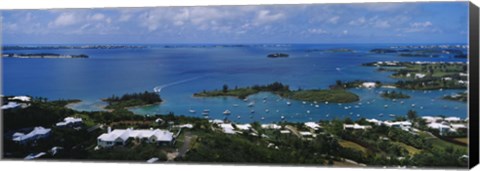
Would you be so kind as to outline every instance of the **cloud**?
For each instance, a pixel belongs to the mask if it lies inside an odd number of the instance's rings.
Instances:
[[[366,21],[365,17],[360,17],[360,18],[353,20],[352,20],[347,24],[356,26],[363,25]]]
[[[285,18],[285,14],[281,13],[271,14],[273,13],[269,10],[262,10],[258,12],[257,15],[254,20],[254,24],[256,25],[260,25],[277,21]]]
[[[416,22],[410,23],[409,27],[401,29],[398,30],[405,32],[406,33],[423,32],[442,32],[441,30],[435,27],[431,21],[427,21],[423,22]]]
[[[54,21],[49,23],[48,25],[51,26],[55,27],[62,26],[67,26],[72,25],[77,23],[78,21],[77,17],[72,13],[61,13]]]
[[[340,18],[340,16],[335,16],[331,17],[328,21],[328,22],[333,24],[337,24]]]
[[[328,32],[327,31],[320,28],[313,28],[306,30],[310,33],[315,34],[327,34]]]

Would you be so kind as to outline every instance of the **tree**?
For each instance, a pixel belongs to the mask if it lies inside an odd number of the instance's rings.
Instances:
[[[228,92],[228,85],[224,84],[222,90],[224,93]]]
[[[413,110],[409,110],[407,114],[408,119],[411,120],[415,120],[417,117],[417,112]]]

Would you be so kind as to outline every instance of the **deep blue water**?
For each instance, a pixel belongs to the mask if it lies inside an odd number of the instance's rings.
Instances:
[[[159,45],[150,45],[144,49],[72,49],[7,51],[15,53],[40,53],[47,52],[65,54],[86,54],[91,57],[87,59],[27,59],[3,58],[3,95],[26,95],[46,97],[50,99],[80,99],[84,102],[72,107],[81,110],[97,110],[102,104],[99,99],[111,96],[148,90],[152,91],[155,86],[164,86],[160,96],[166,101],[159,105],[141,108],[132,109],[136,114],[173,113],[180,115],[204,117],[200,114],[203,109],[210,109],[210,118],[224,119],[223,111],[227,109],[231,111],[230,119],[239,122],[259,121],[264,122],[280,121],[281,115],[290,121],[302,121],[350,117],[355,118],[362,117],[383,119],[390,119],[389,114],[404,115],[410,109],[418,110],[419,115],[438,115],[467,117],[467,103],[442,100],[442,96],[458,92],[462,90],[426,91],[403,90],[413,98],[404,100],[403,104],[382,98],[377,94],[384,89],[351,89],[361,97],[361,102],[349,104],[321,104],[317,107],[310,103],[304,104],[300,101],[291,100],[292,106],[286,105],[287,100],[268,93],[262,93],[250,96],[248,102],[230,97],[204,98],[194,98],[191,94],[204,90],[220,89],[224,83],[232,87],[250,86],[256,84],[266,84],[278,81],[289,85],[293,89],[301,88],[305,89],[326,88],[337,80],[377,80],[385,82],[394,82],[395,80],[388,77],[391,73],[376,72],[375,68],[361,66],[362,63],[378,61],[467,61],[463,59],[447,58],[423,58],[401,57],[390,55],[368,54],[369,49],[391,46],[389,45],[313,45],[263,46],[200,48],[185,47],[181,48],[165,48]],[[309,52],[308,49],[328,49],[331,48],[351,48],[356,53]],[[284,52],[290,54],[289,58],[270,59],[266,57],[268,53]],[[255,107],[249,108],[246,104],[255,100]],[[194,109],[197,113],[189,113],[188,109]],[[255,110],[255,114],[250,114],[250,110]],[[232,105],[238,103],[238,108]],[[344,108],[350,106],[351,110]],[[380,117],[381,112],[384,116]]]

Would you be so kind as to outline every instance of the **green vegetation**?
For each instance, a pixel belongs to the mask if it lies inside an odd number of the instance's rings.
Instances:
[[[109,98],[102,100],[108,103],[108,104],[105,109],[118,109],[130,107],[148,105],[162,102],[162,100],[159,95],[158,93],[144,91],[146,92],[140,93],[126,94],[120,97],[113,95]]]
[[[468,97],[467,93],[463,92],[461,93],[460,93],[452,95],[444,96],[443,99],[456,101],[467,102],[468,98]]]
[[[371,81],[359,80],[349,81],[345,82],[340,80],[337,80],[335,85],[331,85],[330,88],[331,89],[344,89],[357,88],[362,86],[364,82],[373,82],[377,85],[375,86],[378,87],[382,86],[382,83],[379,81]]]
[[[386,91],[382,93],[381,92],[381,96],[385,98],[392,99],[403,99],[410,98],[410,96],[406,94],[401,93],[403,92],[390,91]]]
[[[468,80],[466,75],[460,73],[467,73],[467,64],[463,63],[425,63],[403,62],[373,62],[362,64],[365,66],[374,66],[379,67],[378,71],[394,72],[391,76],[392,78],[401,79],[395,83],[396,87],[404,89],[423,90],[448,89],[466,89],[467,85],[466,81]]]
[[[356,143],[350,141],[344,140],[340,140],[339,143],[342,147],[347,148],[349,148],[360,151],[364,153],[367,153],[367,149],[364,147]]]
[[[250,95],[255,94],[261,92],[270,92],[278,95],[282,97],[287,98],[298,100],[309,101],[314,102],[312,101],[322,102],[326,101],[338,103],[346,103],[358,101],[360,99],[357,95],[350,92],[342,89],[338,90],[336,89],[324,90],[301,90],[294,91],[290,90],[288,85],[284,85],[278,82],[274,82],[274,83],[263,86],[256,85],[251,87],[240,88],[236,87],[237,88],[229,90],[227,85],[223,86],[222,90],[204,91],[199,93],[195,93],[194,96],[199,97],[207,97],[226,96],[230,96],[237,97],[243,99]]]

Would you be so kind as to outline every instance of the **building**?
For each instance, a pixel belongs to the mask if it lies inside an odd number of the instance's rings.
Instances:
[[[379,120],[375,119],[366,119],[366,121],[374,124],[378,126],[380,126],[383,122]]]
[[[432,129],[436,129],[439,130],[440,135],[442,135],[447,132],[451,131],[451,130],[450,126],[443,123],[431,123],[426,126]]]
[[[319,124],[318,124],[314,122],[307,122],[303,124],[305,125],[305,126],[316,131],[322,128],[321,127]]]
[[[247,131],[251,129],[251,125],[249,124],[237,124],[235,125],[237,129],[244,131]]]
[[[17,108],[22,106],[16,102],[9,102],[6,104],[1,106],[1,109],[4,110],[8,109],[12,109]]]
[[[344,124],[344,130],[363,130],[370,129],[373,127],[369,125],[360,125],[356,123],[354,124]]]
[[[42,127],[35,127],[32,131],[27,134],[26,134],[19,132],[14,133],[12,139],[14,142],[21,143],[26,143],[30,141],[33,141],[41,139],[46,138],[50,135],[51,131],[51,129],[49,129]]]
[[[427,122],[425,123],[434,123],[440,121],[444,120],[443,119],[442,117],[425,116],[424,116],[421,118]]]
[[[463,120],[461,118],[457,117],[446,117],[444,120],[448,122],[460,122]]]
[[[362,85],[363,87],[368,88],[375,88],[376,87],[376,83],[374,82],[363,82]]]
[[[412,123],[408,121],[397,121],[395,122],[385,121],[383,124],[389,127],[399,128],[405,131],[409,131],[410,127],[411,129]]]
[[[9,100],[14,100],[26,102],[30,102],[31,101],[31,97],[25,96],[15,96],[8,99]]]
[[[228,123],[229,124],[225,123],[221,123],[223,124],[219,124],[219,125],[222,129],[224,133],[229,134],[235,134],[236,132],[234,130],[234,126],[233,128],[232,124]]]
[[[263,124],[260,126],[264,129],[281,129],[282,127],[276,124]]]
[[[65,117],[63,122],[60,122],[56,123],[56,126],[59,127],[75,127],[80,126],[84,123],[83,122],[82,118],[69,117]]]
[[[154,143],[161,145],[168,145],[173,144],[174,140],[173,133],[169,131],[165,130],[155,129],[156,130],[150,129],[137,130],[131,129],[118,129],[111,131],[109,127],[109,132],[101,135],[97,139],[97,145],[104,148],[118,145],[122,145],[122,146],[126,144],[127,140],[132,139],[137,139],[141,140],[145,142]]]
[[[420,79],[425,77],[426,75],[427,74],[419,73],[415,73],[415,78],[420,78]]]

